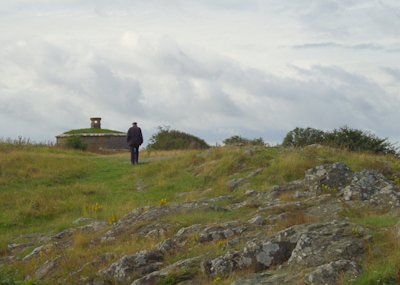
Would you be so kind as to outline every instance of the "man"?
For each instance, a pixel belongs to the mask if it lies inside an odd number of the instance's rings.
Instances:
[[[137,126],[137,122],[133,122],[133,126],[128,130],[127,135],[127,142],[130,148],[131,154],[131,163],[134,164],[138,164],[139,154],[139,147],[143,142],[143,138],[141,129]]]

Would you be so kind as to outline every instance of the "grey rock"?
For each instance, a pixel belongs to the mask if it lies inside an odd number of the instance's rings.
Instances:
[[[224,255],[203,263],[201,268],[206,275],[217,276],[226,276],[238,270],[248,269],[252,268],[258,271],[264,270],[272,266],[280,264],[288,260],[295,244],[287,241],[267,240],[259,243],[253,242],[248,243],[242,252],[237,251]]]
[[[172,226],[171,225],[166,223],[162,224],[158,223],[151,223],[151,224],[143,226],[135,232],[135,235],[148,238],[165,238],[168,232]]]
[[[322,193],[326,189],[334,190],[339,191],[345,187],[350,181],[352,179],[353,173],[347,166],[341,163],[335,163],[333,164],[329,164],[318,166],[314,168],[310,169],[305,172],[304,185],[313,193],[317,194]]]
[[[191,202],[178,205],[169,205],[154,207],[149,207],[139,208],[134,210],[122,218],[106,233],[99,239],[104,242],[115,240],[119,235],[129,233],[133,229],[135,225],[144,221],[156,221],[160,218],[169,215],[173,214],[177,214],[201,210],[218,211],[227,211],[227,209],[213,205],[213,204],[202,202]]]
[[[109,226],[109,225],[107,222],[103,221],[95,221],[93,222],[92,222],[87,225],[82,226],[77,229],[81,231],[82,232],[91,232],[100,230],[105,228]]]
[[[131,285],[147,285],[160,284],[163,279],[169,276],[173,276],[176,282],[183,282],[189,280],[193,278],[195,274],[191,273],[198,268],[200,261],[200,257],[191,258],[179,261],[160,270],[155,271],[140,278],[134,281]],[[176,273],[178,272],[183,272],[180,274]]]
[[[107,268],[103,270],[99,271],[99,274],[116,280],[119,282],[126,283],[130,282],[136,278],[160,269],[164,258],[162,253],[158,251],[142,251],[135,254],[131,255],[124,256],[119,260],[113,263]]]
[[[17,244],[13,243],[8,245],[7,248],[10,251],[20,251],[25,249],[34,245],[31,241],[30,243]]]
[[[249,179],[261,173],[264,169],[262,168],[258,168],[250,173],[244,177],[238,178],[234,178],[230,180],[225,183],[230,189],[231,190],[235,190],[240,186],[244,184],[248,184],[248,179]]]
[[[207,227],[200,233],[199,240],[201,243],[213,241],[223,240],[242,233],[246,230],[246,227],[240,225],[236,223],[227,223],[222,225],[216,226],[211,226]]]
[[[61,256],[59,256],[51,260],[48,260],[37,269],[35,273],[35,277],[38,279],[42,279],[43,278],[49,274],[54,270],[60,265]]]
[[[304,280],[306,285],[318,285],[323,284],[330,285],[334,285],[338,284],[338,278],[343,274],[350,275],[355,277],[361,274],[362,270],[360,266],[356,262],[349,260],[337,260],[317,267],[315,270],[305,276]]]
[[[328,263],[333,260],[345,259],[354,260],[360,259],[365,252],[365,242],[370,237],[367,230],[360,226],[343,221],[341,222],[334,221],[330,223],[314,224],[303,226],[295,226],[279,234],[283,235],[286,231],[286,238],[293,240],[298,240],[294,249],[288,262],[290,264],[296,264],[309,267],[314,267]]]
[[[44,253],[49,246],[46,246],[42,245],[33,249],[32,252],[25,256],[22,260],[26,262],[38,257],[40,254],[40,252],[44,251]]]
[[[72,222],[73,224],[77,225],[81,224],[85,224],[90,223],[95,221],[95,219],[86,217],[81,217],[77,219]]]
[[[258,215],[258,216],[253,217],[253,218],[248,221],[251,224],[258,225],[262,225],[266,224],[266,219],[263,217]]]
[[[168,239],[163,241],[156,246],[157,247],[155,248],[163,254],[170,254],[176,251],[178,247],[178,245],[175,241],[174,239]]]
[[[356,260],[361,258],[365,251],[365,241],[369,239],[368,231],[361,227],[344,221],[338,222],[334,221],[329,223],[321,223],[306,225],[299,225],[291,227],[278,233],[274,237],[268,238],[255,238],[254,240],[247,242],[245,247],[240,251],[234,251],[207,261],[203,262],[202,267],[204,274],[212,276],[225,276],[239,270],[248,269],[252,269],[256,271],[261,271],[277,265],[286,264],[293,266],[299,265],[307,267],[314,267],[326,264],[332,261],[341,259]]]
[[[178,231],[174,237],[180,240],[186,239],[187,237],[196,233],[198,233],[205,227],[199,224],[195,224],[193,225],[188,227],[184,227],[178,230]]]
[[[311,197],[313,194],[311,192],[305,191],[296,191],[293,196],[294,198],[298,199]]]
[[[350,185],[344,188],[343,192],[343,196],[345,200],[360,200],[362,201],[373,200],[377,194],[390,195],[394,195],[394,203],[398,202],[398,197],[397,188],[391,181],[387,179],[381,174],[375,171],[363,170],[363,171],[356,173],[351,181]]]
[[[309,216],[316,218],[320,221],[327,221],[325,222],[331,221],[334,219],[340,219],[340,214],[343,210],[343,203],[341,200],[333,198],[329,193],[325,195],[320,195],[311,197],[304,201],[310,205],[304,212]]]
[[[258,194],[258,192],[252,189],[247,190],[244,194],[246,196],[253,196]]]
[[[76,229],[75,229],[69,228],[71,229],[66,229],[52,236],[51,235],[51,240],[58,240],[70,237],[78,230]]]
[[[225,185],[229,187],[231,191],[232,190],[235,190],[240,185],[246,181],[246,179],[244,178],[234,178],[230,180],[225,183]]]

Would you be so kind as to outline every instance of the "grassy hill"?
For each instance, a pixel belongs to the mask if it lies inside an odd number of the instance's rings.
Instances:
[[[109,226],[99,230],[96,235],[107,232],[121,218],[136,208],[181,204],[229,195],[231,200],[217,199],[215,204],[221,207],[245,201],[249,190],[268,192],[276,185],[282,185],[303,177],[306,170],[325,163],[343,162],[354,171],[365,169],[377,170],[398,185],[400,181],[400,161],[392,156],[382,156],[365,153],[358,153],[328,148],[309,147],[298,149],[255,147],[224,147],[198,151],[154,151],[141,153],[141,163],[134,167],[130,164],[129,153],[107,156],[40,146],[2,144],[0,151],[0,284],[56,284],[79,284],[84,276],[94,276],[97,271],[111,262],[107,259],[101,263],[91,262],[99,256],[112,254],[114,261],[125,254],[152,248],[166,237],[172,237],[179,229],[196,224],[222,223],[234,220],[246,221],[253,217],[257,204],[220,211],[195,210],[184,214],[174,213],[164,215],[156,222],[171,225],[162,237],[143,238],[130,233],[120,235],[113,242],[98,242],[92,232],[75,232],[71,234],[71,245],[67,247],[52,247],[37,258],[27,261],[20,260],[50,236],[78,226],[73,222],[82,217],[108,222]],[[342,213],[342,217],[368,228],[374,238],[368,246],[369,250],[363,263],[364,273],[354,281],[343,280],[343,284],[383,284],[378,280],[389,280],[387,284],[395,284],[400,265],[399,242],[395,237],[395,227],[399,217],[392,212],[353,208]],[[181,259],[206,254],[224,254],[227,250],[219,242],[198,246],[193,244],[184,251],[167,257],[164,263],[171,264]],[[37,270],[45,261],[61,256],[64,263],[43,278],[36,278]],[[230,284],[238,275],[211,279],[203,277],[197,280],[202,284]],[[277,230],[296,224],[308,223],[311,219],[299,219],[297,211],[297,220],[293,215],[277,225]],[[246,182],[236,189],[234,182],[244,178]],[[177,284],[177,280],[165,279],[162,284]],[[149,224],[144,221],[134,229],[138,230]],[[23,281],[26,276],[31,276],[30,281]],[[289,201],[292,197],[280,197]],[[19,245],[24,245],[18,250],[14,249]],[[260,169],[260,174],[252,175]],[[11,251],[14,257],[10,260]]]

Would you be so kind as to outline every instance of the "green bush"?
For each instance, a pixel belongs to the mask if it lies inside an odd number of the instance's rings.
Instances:
[[[390,154],[397,154],[397,148],[392,143],[388,142],[387,138],[381,139],[372,133],[350,128],[346,126],[327,132],[312,128],[297,128],[287,133],[283,141],[282,146],[299,147],[314,144],[319,144],[334,147],[346,149],[353,151],[366,151],[375,153]]]
[[[296,128],[292,131],[288,132],[283,141],[282,145],[285,146],[291,146],[295,147],[308,145],[315,144],[321,144],[325,142],[326,140],[326,133],[323,131],[308,127],[310,128]]]
[[[84,142],[81,137],[77,136],[71,136],[66,139],[65,146],[68,148],[70,148],[84,151],[85,150],[86,150],[88,146],[87,143]]]
[[[175,130],[170,130],[169,127],[158,127],[158,132],[151,137],[148,144],[147,149],[152,150],[173,150],[196,149],[206,149],[210,146],[203,140],[199,138],[189,134]]]
[[[234,136],[233,136],[224,140],[223,143],[228,146],[243,146],[247,145],[258,146],[265,146],[265,144],[262,138],[252,139],[254,140],[247,139],[237,135],[236,135]]]

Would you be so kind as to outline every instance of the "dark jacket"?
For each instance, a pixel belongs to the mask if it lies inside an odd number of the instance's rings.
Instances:
[[[140,128],[136,126],[133,126],[128,130],[127,135],[127,142],[129,146],[133,146],[137,147],[141,145],[143,143],[143,139],[142,132]]]

